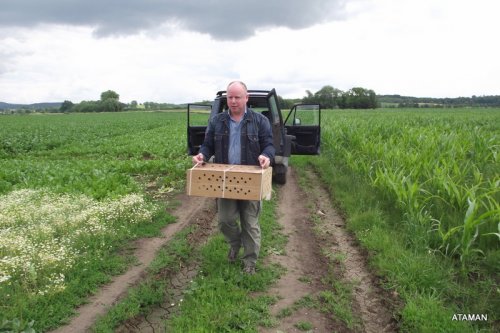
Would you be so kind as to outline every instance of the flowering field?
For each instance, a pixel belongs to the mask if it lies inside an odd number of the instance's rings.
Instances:
[[[38,331],[57,326],[59,321],[70,314],[72,308],[85,300],[86,295],[128,265],[132,259],[117,254],[126,244],[126,240],[153,234],[173,219],[164,214],[160,203],[147,195],[146,187],[154,187],[156,193],[168,192],[183,185],[184,170],[190,164],[185,154],[185,117],[177,113],[123,113],[112,114],[5,116],[0,119],[0,329],[29,327],[31,322]]]
[[[133,194],[127,195],[115,200],[107,200],[100,202],[83,195],[60,195],[38,190],[15,190],[0,198],[0,282],[4,287],[1,296],[5,300],[16,296],[15,291],[22,291],[32,295],[43,295],[58,292],[65,289],[65,274],[72,268],[76,261],[92,252],[97,252],[111,245],[108,241],[119,236],[130,236],[130,225],[151,222],[154,212],[154,206],[146,202],[141,196]]]

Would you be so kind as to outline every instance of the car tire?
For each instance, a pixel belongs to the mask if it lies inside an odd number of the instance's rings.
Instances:
[[[287,171],[287,166],[286,166],[282,164],[278,164],[274,166],[275,170],[275,172],[274,179],[277,184],[284,184],[286,183]]]

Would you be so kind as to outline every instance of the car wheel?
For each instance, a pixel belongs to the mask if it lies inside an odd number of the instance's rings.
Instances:
[[[281,164],[277,164],[276,166],[275,164],[275,173],[274,178],[276,183],[281,184],[285,184],[286,182],[287,170],[287,166]]]

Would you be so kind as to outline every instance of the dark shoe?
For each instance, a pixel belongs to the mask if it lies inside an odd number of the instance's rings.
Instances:
[[[237,259],[239,251],[239,248],[236,248],[232,247],[229,249],[228,258],[229,263],[235,263]]]
[[[244,273],[248,275],[254,275],[256,273],[255,268],[255,266],[246,266],[243,270]]]

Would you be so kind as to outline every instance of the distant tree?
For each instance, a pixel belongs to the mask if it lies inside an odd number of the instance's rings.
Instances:
[[[74,112],[116,112],[123,111],[126,105],[120,102],[119,101],[119,96],[115,91],[109,90],[101,93],[101,99],[98,101],[83,101],[79,103],[72,106],[71,109]],[[69,106],[71,102],[65,101],[61,107]]]
[[[109,90],[108,91],[102,92],[101,95],[101,101],[104,101],[108,99],[114,99],[119,100],[119,93],[118,95],[115,91]]]
[[[99,111],[104,112],[118,112],[123,110],[124,108],[124,104],[120,103],[119,100],[119,94],[114,91],[110,90],[109,90],[102,93],[101,94],[101,98],[99,107]]]
[[[159,108],[159,104],[154,102],[145,102],[144,105],[146,110],[158,110]]]
[[[316,97],[310,90],[306,90],[306,95],[302,100],[303,103],[308,104],[312,104],[317,103],[316,101]]]
[[[108,98],[104,100],[99,102],[99,111],[104,112],[117,112],[122,111],[124,107],[123,107],[122,103],[119,102],[118,99],[110,98]]]
[[[339,107],[342,108],[363,109],[376,108],[378,107],[377,97],[374,91],[359,87],[355,87],[342,94],[342,96],[339,102]]]
[[[339,97],[342,93],[342,91],[333,87],[329,85],[327,85],[322,87],[319,91],[317,91],[314,95],[315,102],[320,104],[322,108],[326,108],[329,109],[334,108],[338,106],[338,101]]]
[[[75,104],[68,100],[65,100],[60,107],[60,112],[68,112],[72,109],[74,105]]]
[[[138,102],[136,100],[132,100],[134,101],[131,101],[130,106],[132,109],[137,109],[138,106]]]
[[[300,100],[289,99],[285,99],[281,96],[278,95],[278,102],[280,106],[281,109],[289,109],[293,107],[293,106],[296,102],[300,102]]]
[[[98,101],[83,101],[73,106],[73,111],[76,112],[97,112],[101,111],[100,108],[100,102]]]
[[[380,104],[378,101],[376,94],[373,90],[369,89],[368,92],[367,107],[370,108],[374,109],[380,106]]]

